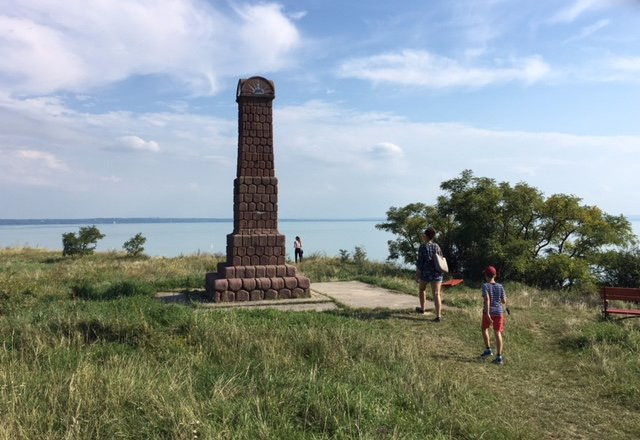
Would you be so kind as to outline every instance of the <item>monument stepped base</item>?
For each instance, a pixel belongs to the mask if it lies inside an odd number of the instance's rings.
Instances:
[[[220,263],[217,272],[206,273],[205,285],[206,295],[209,300],[217,302],[252,301],[298,298],[310,298],[310,282],[308,278],[297,274],[296,266],[288,265],[228,266],[224,263]]]

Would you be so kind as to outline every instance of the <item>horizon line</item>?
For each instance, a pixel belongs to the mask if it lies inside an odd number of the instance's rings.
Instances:
[[[223,217],[219,218],[215,217],[86,217],[84,218],[26,218],[20,219],[10,218],[4,219],[0,218],[0,226],[38,225],[43,224],[57,225],[70,224],[118,224],[171,223],[228,223],[233,222],[233,218]],[[389,220],[383,217],[347,217],[339,218],[335,217],[317,218],[284,218],[277,220],[280,222],[346,222],[369,221],[378,221],[383,222]],[[628,221],[640,221],[640,215],[624,215]]]
[[[150,223],[196,223],[219,222],[233,222],[233,218],[199,217],[86,217],[82,218],[26,218],[20,219],[10,218],[4,219],[0,218],[0,225],[27,225],[50,224],[85,224]],[[296,221],[305,222],[309,221],[329,222],[333,221],[337,222],[344,221],[386,221],[386,219],[381,217],[364,217],[338,218],[328,217],[326,218],[284,218],[277,220],[280,222],[292,222]]]

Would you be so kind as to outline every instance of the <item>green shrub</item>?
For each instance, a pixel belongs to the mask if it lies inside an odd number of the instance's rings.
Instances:
[[[102,239],[106,236],[101,233],[95,225],[88,227],[81,227],[77,235],[74,233],[66,233],[62,235],[63,249],[63,256],[84,255],[90,254],[94,252],[98,240]]]
[[[610,251],[600,255],[598,263],[600,270],[598,278],[600,282],[606,285],[622,287],[640,287],[640,248],[636,248],[628,251]]]
[[[365,248],[361,246],[355,246],[353,257],[354,262],[358,265],[361,265],[367,262],[367,256]]]
[[[590,348],[599,345],[619,346],[625,350],[636,351],[640,348],[640,341],[634,336],[638,334],[632,330],[621,325],[617,322],[601,321],[603,322],[590,323],[566,336],[561,339],[561,344],[564,348],[574,350],[581,350]]]
[[[147,239],[140,233],[137,233],[136,235],[124,243],[123,247],[129,255],[134,256],[138,256],[144,252],[144,248],[143,246]]]

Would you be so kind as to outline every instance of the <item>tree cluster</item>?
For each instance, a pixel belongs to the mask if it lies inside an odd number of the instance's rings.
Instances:
[[[497,182],[493,179],[474,176],[472,171],[466,169],[456,178],[443,182],[440,187],[444,192],[433,206],[416,202],[400,208],[392,207],[387,211],[387,220],[375,227],[395,234],[397,238],[389,242],[389,259],[403,259],[405,263],[414,263],[420,243],[420,234],[428,226],[433,226],[439,233],[437,240],[443,250],[452,271],[470,279],[480,279],[482,270],[488,265],[495,265],[504,279],[519,281],[545,288],[567,288],[591,285],[599,279],[604,282],[617,282],[603,276],[613,268],[614,258],[622,258],[622,254],[638,243],[629,221],[623,216],[608,215],[597,207],[583,204],[581,199],[573,195],[557,194],[546,197],[537,189],[522,182],[512,186],[506,182]],[[638,253],[631,252],[629,258],[639,258]]]
[[[82,256],[94,253],[98,240],[105,237],[95,225],[92,226],[80,227],[77,234],[72,232],[62,234],[63,252],[63,256],[73,256],[77,255]],[[144,251],[144,244],[147,240],[141,233],[137,233],[136,235],[125,242],[123,246],[128,255],[135,257],[141,255]]]

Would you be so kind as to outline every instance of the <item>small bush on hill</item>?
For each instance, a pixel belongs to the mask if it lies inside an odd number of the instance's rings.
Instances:
[[[84,255],[93,253],[96,247],[97,241],[105,237],[105,235],[101,233],[95,225],[93,226],[81,227],[77,235],[74,233],[66,233],[62,235],[63,249],[63,256]]]
[[[134,256],[138,256],[144,252],[144,246],[143,246],[146,241],[146,237],[144,237],[141,233],[137,233],[136,235],[124,243],[123,247],[129,255]]]
[[[365,248],[361,246],[355,246],[353,257],[354,262],[358,265],[360,265],[364,264],[367,260],[367,256]]]

